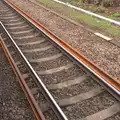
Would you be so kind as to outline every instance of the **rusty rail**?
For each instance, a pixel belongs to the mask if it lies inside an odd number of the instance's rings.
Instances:
[[[18,54],[21,58],[21,59],[24,63],[26,67],[26,69],[27,67],[29,71],[35,81],[36,82],[37,82],[40,88],[42,93],[46,99],[50,106],[52,108],[59,120],[68,120],[64,113],[63,112],[54,99],[44,84],[37,74],[32,67],[28,61],[19,48],[9,33],[1,22],[0,23],[2,26],[2,28],[0,30],[1,31],[5,33],[10,40],[10,41],[12,44],[14,48]],[[44,120],[44,118],[41,112],[41,120]],[[35,107],[38,108],[37,106],[38,106],[36,102],[35,103]],[[33,96],[32,98],[34,99]],[[32,103],[34,102],[33,100]],[[27,92],[29,92],[28,90]],[[40,113],[40,110],[39,111]]]
[[[101,69],[93,63],[86,58],[85,56],[81,55],[78,51],[74,49],[69,45],[62,40],[50,31],[44,26],[40,23],[34,19],[32,17],[16,6],[9,0],[4,0],[5,2],[21,15],[29,22],[36,27],[41,31],[47,36],[51,39],[51,41],[58,45],[59,46],[66,52],[70,55],[78,62],[82,64],[82,66],[83,66],[91,72],[91,74],[92,74],[98,78],[99,78],[99,79],[98,83],[99,82],[105,85],[107,89],[108,89],[114,93],[117,94],[118,98],[120,95],[120,81],[117,80],[113,78],[109,75],[107,73],[103,72],[103,70]]]
[[[11,55],[7,47],[6,46],[6,45],[1,36],[0,37],[0,43],[8,60],[11,65],[13,69],[13,70],[18,78],[20,85],[26,96],[28,100],[33,111],[35,115],[37,120],[45,120],[45,118],[37,104],[36,101],[33,96],[28,86],[27,85],[27,84],[24,79],[20,71],[19,70],[19,69],[16,64]],[[0,26],[3,26],[1,22],[0,21]]]

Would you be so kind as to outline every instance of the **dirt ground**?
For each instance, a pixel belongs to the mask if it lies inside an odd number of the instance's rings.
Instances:
[[[76,49],[82,54],[88,58],[89,60],[93,62],[101,68],[112,76],[119,80],[120,76],[120,48],[107,41],[106,41],[103,39],[98,37],[86,29],[87,28],[81,27],[76,25],[71,22],[64,19],[55,14],[54,14],[40,6],[39,7],[39,3],[34,4],[35,2],[35,0],[10,0],[14,3],[19,7],[23,9],[24,11],[28,13],[34,18],[40,22],[55,34]]]

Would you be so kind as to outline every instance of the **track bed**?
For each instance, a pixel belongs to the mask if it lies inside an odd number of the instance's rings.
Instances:
[[[10,64],[9,64],[7,59],[0,45],[0,97],[0,120],[21,120],[19,119],[25,120],[29,119],[30,120],[35,120],[35,117],[25,96],[18,82],[18,79],[14,73],[12,69]]]
[[[101,120],[106,119],[104,120],[109,120],[113,119],[116,120],[120,119],[120,105],[118,101],[105,90],[102,86],[97,83],[94,77],[89,74],[89,71],[87,71],[82,67],[80,65],[76,64],[76,62],[56,45],[51,42],[49,38],[42,33],[42,32],[31,26],[31,24],[27,22],[16,12],[0,1],[0,7],[4,8],[0,11],[0,20],[2,21],[6,28],[13,38],[25,56],[39,76],[44,84],[45,84],[55,100],[61,108],[62,110],[68,118],[70,120],[80,120],[84,119],[93,120]],[[49,105],[42,95],[41,96],[40,90],[37,85],[33,83],[34,81],[30,82],[30,78],[28,76],[27,78],[35,96],[43,112],[46,117],[46,119],[50,120],[57,119],[57,117],[52,117],[54,116],[53,111],[50,110],[50,106]],[[15,51],[11,48],[11,44],[7,39],[6,35],[3,32],[1,35],[5,42],[8,46],[8,48],[11,52]],[[24,69],[20,70],[25,74],[27,73],[27,70],[23,67],[19,67]],[[17,55],[15,53],[14,55],[14,60]],[[16,63],[20,60],[16,58]],[[21,66],[21,64],[17,65]],[[40,100],[42,99],[43,101]]]

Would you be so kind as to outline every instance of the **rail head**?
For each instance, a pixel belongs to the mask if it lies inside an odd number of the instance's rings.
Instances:
[[[4,0],[5,2],[21,15],[25,19],[30,23],[44,34],[49,38],[50,38],[50,40],[56,44],[61,48],[67,53],[72,56],[75,60],[81,64],[87,69],[95,76],[100,80],[97,82],[101,82],[101,80],[104,85],[111,89],[109,90],[113,92],[118,96],[120,96],[120,81],[117,80],[113,78],[109,75],[107,73],[103,72],[103,70],[101,69],[93,63],[86,58],[85,56],[81,55],[78,51],[74,49],[69,45],[62,40],[60,38],[50,31],[44,26],[39,22],[34,19],[30,17],[30,15],[26,13],[22,10],[16,6],[9,0]]]

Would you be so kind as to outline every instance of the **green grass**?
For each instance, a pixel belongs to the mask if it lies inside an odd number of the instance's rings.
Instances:
[[[120,21],[120,14],[119,13],[115,13],[111,15],[110,14],[109,18],[119,21]]]
[[[115,13],[110,16],[116,17],[120,17],[120,13]]]
[[[100,20],[96,18],[83,13],[70,8],[55,2],[51,0],[36,0],[38,1],[45,6],[47,6],[47,7],[52,9],[53,10],[57,11],[57,12],[62,14],[62,15],[66,16],[71,19],[73,19],[73,20],[78,22],[79,23],[84,24],[91,28],[97,30],[95,29],[102,30],[104,32],[108,33],[114,36],[120,36],[120,29],[117,27],[113,25],[106,21]]]
[[[80,7],[84,9],[91,10],[89,11],[96,12],[101,14],[105,13],[105,7],[102,6],[98,6],[93,4],[90,4],[86,3],[88,2],[84,3],[80,0],[59,0],[65,2],[69,2],[71,4],[75,6]]]

